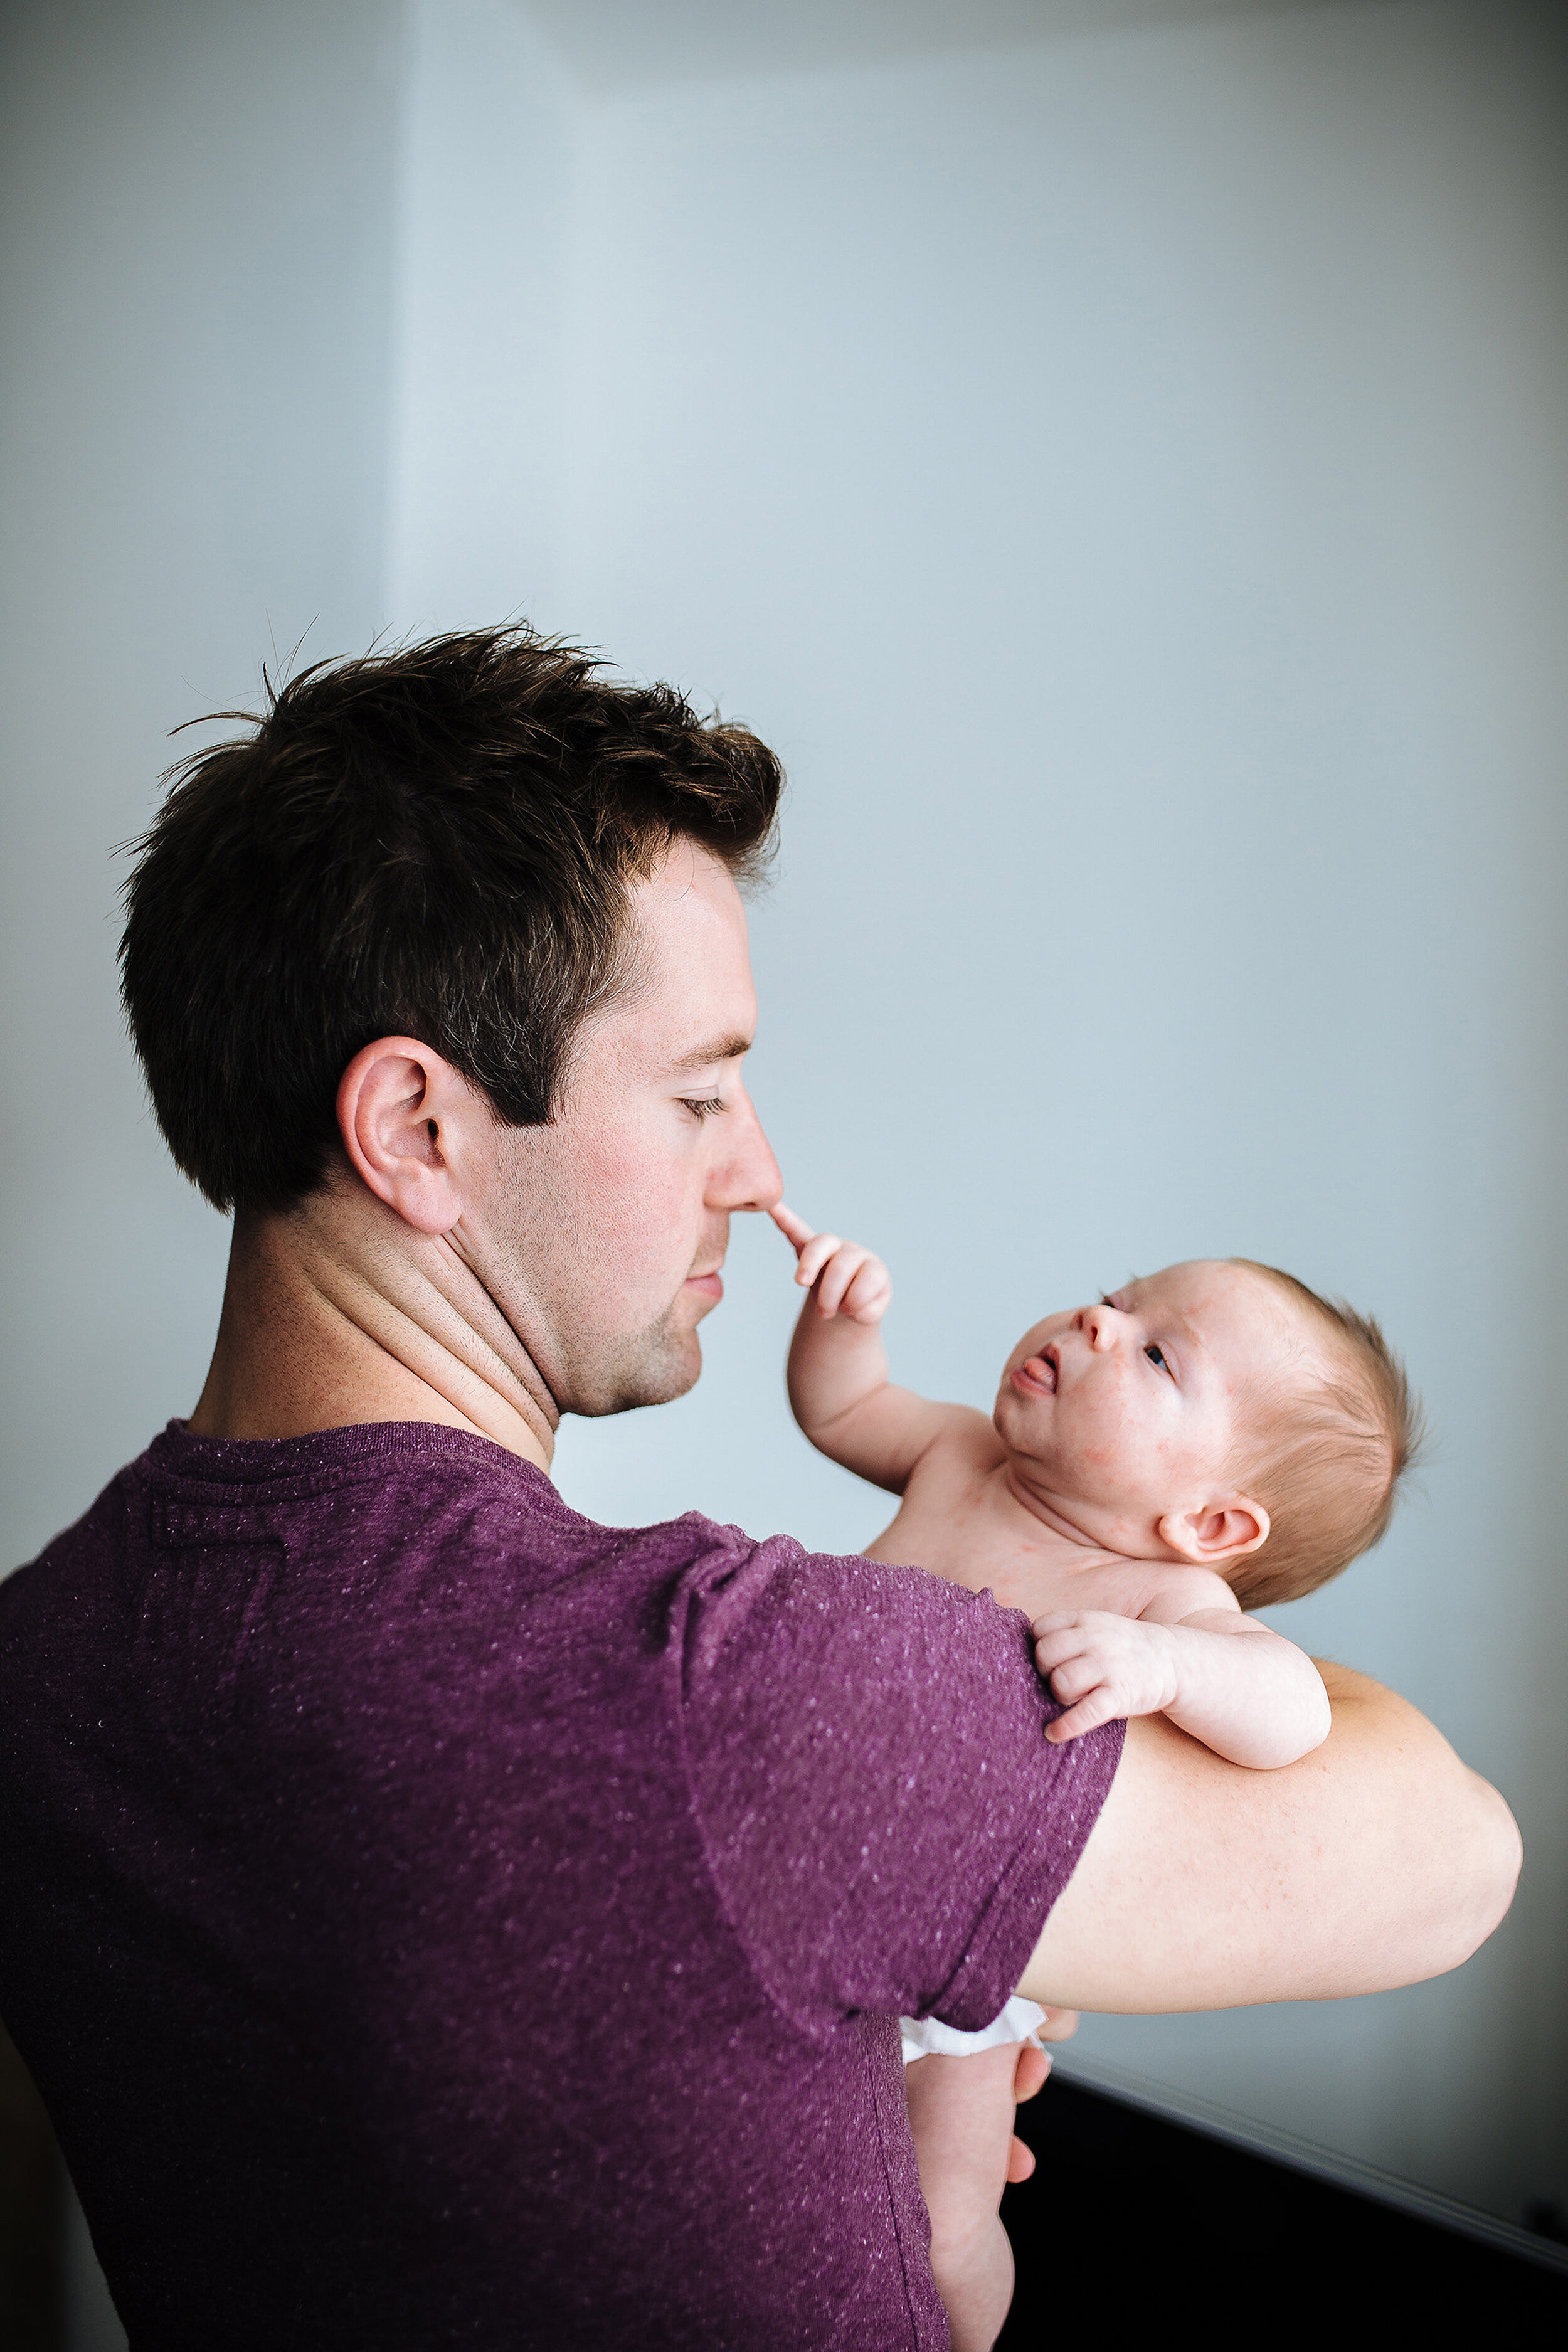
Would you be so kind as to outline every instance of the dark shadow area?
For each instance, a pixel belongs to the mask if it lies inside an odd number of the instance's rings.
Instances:
[[[1019,2114],[1018,2131],[1038,2158],[1034,2178],[1006,2190],[1002,2210],[1017,2261],[1017,2294],[997,2352],[1062,2341],[1063,2327],[1121,2342],[1141,2326],[1165,2335],[1181,2315],[1225,2342],[1226,2323],[1285,2339],[1328,2326],[1342,2337],[1353,2314],[1355,2342],[1367,2324],[1389,2325],[1406,2342],[1413,2326],[1464,2331],[1483,2313],[1493,2326],[1540,2323],[1544,2341],[1562,2341],[1568,2318],[1568,2277],[1122,2103],[1058,2079]]]
[[[54,2136],[42,2103],[18,2053],[0,2028],[0,2347],[6,2352],[59,2352],[62,2346],[64,2174]]]
[[[1200,2296],[1204,2327],[1225,2342],[1227,2320],[1252,2332],[1269,2311],[1268,2334],[1286,2340],[1335,2315],[1335,2331],[1356,2342],[1364,2326],[1465,2329],[1484,2313],[1493,2326],[1539,2326],[1543,2342],[1562,2341],[1568,2327],[1568,2277],[1093,2091],[1058,2079],[1019,2114],[1019,2132],[1037,2156],[1036,2176],[1006,2191],[1003,2210],[1017,2263],[1017,2291],[996,2352],[1025,2352],[1073,2328],[1121,2341],[1141,2325],[1168,2334],[1174,2315]],[[48,2120],[20,2057],[0,2031],[0,2352],[62,2352],[64,2173]]]

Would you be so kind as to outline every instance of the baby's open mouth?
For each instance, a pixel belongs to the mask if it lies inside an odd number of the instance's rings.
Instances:
[[[1058,1389],[1058,1374],[1057,1350],[1052,1344],[1039,1354],[1029,1357],[1016,1370],[1014,1377],[1017,1385],[1037,1389],[1054,1393]]]

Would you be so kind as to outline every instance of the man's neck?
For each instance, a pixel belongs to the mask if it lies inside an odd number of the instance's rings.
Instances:
[[[418,1234],[363,1189],[331,1185],[287,1214],[237,1217],[218,1337],[206,1382],[188,1425],[195,1435],[272,1440],[377,1421],[424,1422],[471,1431],[550,1471],[558,1412],[527,1350],[471,1269],[444,1236]]]

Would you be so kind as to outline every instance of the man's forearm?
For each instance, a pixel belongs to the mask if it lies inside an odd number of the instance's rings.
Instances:
[[[1355,1994],[1419,1980],[1459,1965],[1495,1927],[1509,1906],[1521,1859],[1517,1830],[1500,1797],[1464,1766],[1435,1727],[1395,1695],[1340,1666],[1321,1665],[1334,1716],[1329,1738],[1309,1756],[1280,1770],[1260,1774],[1224,1761],[1157,1716],[1129,1723],[1123,1761],[1077,1870],[1052,1913],[1020,1989],[1044,2005],[1155,2013]]]

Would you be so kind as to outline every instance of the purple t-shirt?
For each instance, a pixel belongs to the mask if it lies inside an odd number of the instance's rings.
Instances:
[[[654,2347],[808,2352],[946,2345],[903,2102],[896,2012],[981,2027],[1007,1998],[1106,1796],[1121,1727],[1054,1748],[1023,1617],[918,1572],[752,1538],[693,1515],[649,1529],[606,1529],[569,1510],[542,1473],[481,1439],[425,1424],[373,1424],[273,1444],[198,1440],[174,1423],[39,1559],[0,1588],[0,2009],[50,2105],[120,2310],[139,2352]]]

